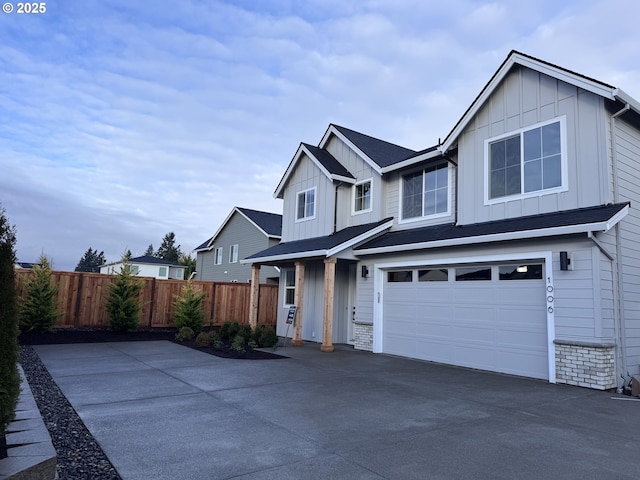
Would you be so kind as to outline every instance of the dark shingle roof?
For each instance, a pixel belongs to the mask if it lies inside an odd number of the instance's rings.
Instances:
[[[169,261],[159,258],[151,256],[139,256],[141,257],[130,258],[128,263],[137,263],[154,264],[165,265],[176,266],[180,266],[173,262]]]
[[[382,168],[395,164],[415,155],[416,151],[394,144],[379,139],[333,124],[335,128],[379,166]]]
[[[318,147],[303,143],[303,144],[310,152],[323,166],[329,173],[355,179],[353,175],[327,151]]]
[[[210,237],[210,238],[195,248],[194,251],[205,250],[208,248],[210,243],[213,238],[214,237]]]
[[[348,242],[365,233],[390,221],[391,217],[377,222],[349,227],[338,231],[330,235],[319,237],[315,237],[296,241],[284,242],[250,256],[246,258],[258,260],[262,258],[295,254],[301,254],[301,256],[308,252],[326,251]]]
[[[621,211],[628,203],[615,204],[527,216],[509,219],[465,225],[446,224],[386,233],[354,249],[356,254],[360,250],[407,245],[473,237],[478,237],[506,233],[545,229],[557,227],[594,224],[607,221]]]
[[[261,211],[238,207],[239,212],[240,211],[263,230],[270,236],[280,237],[282,233],[282,215],[274,213]]]

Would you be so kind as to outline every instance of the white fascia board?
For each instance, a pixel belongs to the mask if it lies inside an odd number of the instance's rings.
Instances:
[[[477,113],[493,93],[494,91],[514,65],[518,64],[560,80],[609,99],[614,99],[615,91],[617,90],[603,84],[553,66],[523,56],[517,53],[513,53],[504,63],[454,128],[445,139],[441,147],[442,153],[450,149],[469,122]]]
[[[218,234],[219,235],[227,223],[236,211],[240,212],[239,211],[237,207],[234,207],[222,223],[215,233],[211,238],[209,245],[212,249]]]
[[[281,198],[280,196],[289,177],[295,168],[302,151],[303,144],[301,142],[279,183],[273,195],[274,198]]]
[[[356,183],[356,179],[355,178],[340,176],[342,175],[333,174],[330,176],[331,180],[338,181],[350,184],[354,184]]]
[[[363,152],[332,125],[331,124],[327,131],[323,137],[319,145],[320,148],[324,148],[329,139],[331,134],[335,135],[351,149],[357,154],[376,172],[381,175],[382,173],[381,167]]]
[[[342,251],[353,246],[370,238],[390,228],[393,224],[393,220],[389,220],[389,221],[379,226],[349,240],[331,249],[327,250],[327,257],[333,256]]]
[[[384,174],[397,170],[409,167],[415,164],[442,156],[442,152],[438,147],[438,149],[428,152],[422,154],[408,159],[398,163],[385,167],[381,168],[381,173]]]
[[[622,90],[617,88],[614,92],[614,97],[618,100],[624,103],[629,105],[636,113],[640,114],[640,102]]]
[[[271,262],[276,262],[290,260],[294,260],[312,257],[323,257],[327,256],[327,250],[317,250],[315,251],[306,251],[287,254],[268,256],[270,257],[263,257],[250,259],[246,259],[240,260],[240,264],[252,264],[254,263],[267,264]]]
[[[603,231],[605,232],[610,230],[612,228],[618,223],[628,214],[629,210],[629,206],[628,204],[606,222],[604,222],[606,226],[606,227]]]
[[[581,233],[586,233],[590,231],[601,231],[606,232],[613,226],[610,221],[604,222],[538,229],[468,237],[441,240],[429,242],[424,242],[365,249],[356,251],[356,255],[368,255],[390,253],[443,247],[469,245],[471,244],[496,242],[555,236],[567,235]]]

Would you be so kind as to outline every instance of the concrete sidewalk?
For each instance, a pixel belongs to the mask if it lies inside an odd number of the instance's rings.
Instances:
[[[124,479],[427,479],[489,478],[494,479],[640,479],[640,403],[614,394],[367,353],[340,346],[334,353],[320,353],[318,345],[282,348],[277,351],[289,359],[255,361],[223,359],[168,342],[135,342],[127,343],[34,346],[48,370]]]

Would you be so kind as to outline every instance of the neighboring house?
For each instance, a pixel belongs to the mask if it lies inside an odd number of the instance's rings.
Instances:
[[[234,207],[217,231],[212,237],[194,249],[196,253],[196,272],[195,279],[200,280],[222,282],[248,282],[251,278],[251,270],[249,266],[239,262],[249,256],[279,243],[281,239],[282,225],[282,215],[238,207]],[[278,284],[280,275],[279,267],[266,267],[260,271],[260,283]]]
[[[14,265],[14,269],[31,269],[35,266],[39,266],[42,267],[41,263],[21,262],[15,262]]]
[[[130,258],[128,262],[131,273],[136,276],[153,277],[160,279],[177,279],[184,280],[185,267],[181,265],[177,265],[172,262],[151,256],[139,256],[141,257]],[[111,274],[120,273],[124,262],[120,261],[103,265],[100,268],[100,274]]]
[[[331,124],[317,147],[301,143],[274,194],[284,200],[282,243],[248,258],[254,269],[273,264],[282,268],[278,335],[284,335],[289,304],[299,306],[292,342],[322,341],[322,350],[333,351],[333,343],[350,343],[360,349],[601,389],[617,388],[640,368],[640,104],[618,88],[513,50],[441,144],[417,152]]]

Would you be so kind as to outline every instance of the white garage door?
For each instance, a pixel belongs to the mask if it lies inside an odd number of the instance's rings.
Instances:
[[[407,357],[543,379],[548,379],[548,366],[545,287],[543,263],[528,262],[516,264],[434,267],[385,271],[382,344],[383,352]]]

